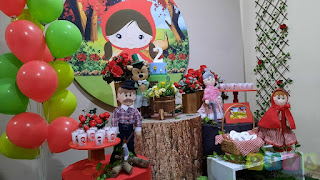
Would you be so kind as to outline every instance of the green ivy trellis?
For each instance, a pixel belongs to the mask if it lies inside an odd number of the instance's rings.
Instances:
[[[285,23],[287,20],[287,0],[255,0],[256,8],[256,18],[257,20],[255,29],[257,38],[255,49],[256,51],[257,64],[253,71],[256,73],[256,85],[258,90],[256,96],[257,109],[254,113],[256,117],[260,119],[271,105],[270,98],[274,90],[280,87],[285,88],[290,92],[287,85],[292,84],[292,80],[288,77],[289,67],[288,62],[291,58],[291,54],[286,51],[288,46],[288,28]]]

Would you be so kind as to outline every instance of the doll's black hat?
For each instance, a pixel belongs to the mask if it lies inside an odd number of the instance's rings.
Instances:
[[[133,85],[135,85],[135,81],[131,80],[126,80],[124,85],[121,86],[121,88],[132,90],[136,90],[137,88]]]

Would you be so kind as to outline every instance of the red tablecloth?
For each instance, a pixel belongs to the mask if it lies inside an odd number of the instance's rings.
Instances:
[[[95,169],[95,164],[92,163],[87,159],[74,163],[62,171],[62,179],[65,180],[92,180],[92,176],[96,173],[100,175]],[[133,166],[133,171],[131,175],[128,175],[124,172],[119,173],[118,177],[116,178],[110,178],[110,180],[117,179],[122,180],[151,180],[151,167],[145,168],[140,168]],[[103,167],[107,164],[108,164],[111,156],[110,154],[105,156],[106,161],[102,161]],[[148,158],[138,155],[138,157],[146,159]]]

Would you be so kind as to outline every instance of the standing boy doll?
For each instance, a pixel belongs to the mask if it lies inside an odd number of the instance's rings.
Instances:
[[[136,98],[136,90],[135,85],[134,87],[135,82],[131,80],[126,80],[124,85],[119,88],[117,94],[117,100],[122,104],[116,108],[113,113],[111,123],[112,127],[119,131],[118,137],[121,139],[121,143],[116,146],[115,147],[110,160],[110,163],[114,163],[116,160],[114,156],[118,154],[115,150],[123,144],[124,138],[126,138],[127,142],[128,150],[135,155],[134,148],[134,134],[141,137],[141,132],[142,120],[141,116],[137,108],[134,107],[134,102]],[[128,140],[131,134],[133,134],[129,141]]]

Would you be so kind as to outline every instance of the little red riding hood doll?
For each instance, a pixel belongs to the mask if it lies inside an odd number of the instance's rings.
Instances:
[[[273,92],[271,99],[271,106],[264,115],[261,119],[258,124],[259,128],[259,136],[268,144],[270,144],[278,148],[286,148],[290,151],[291,150],[290,146],[297,143],[296,136],[292,130],[296,128],[294,120],[292,115],[289,109],[290,105],[288,104],[288,100],[289,94],[283,89],[278,89]]]

